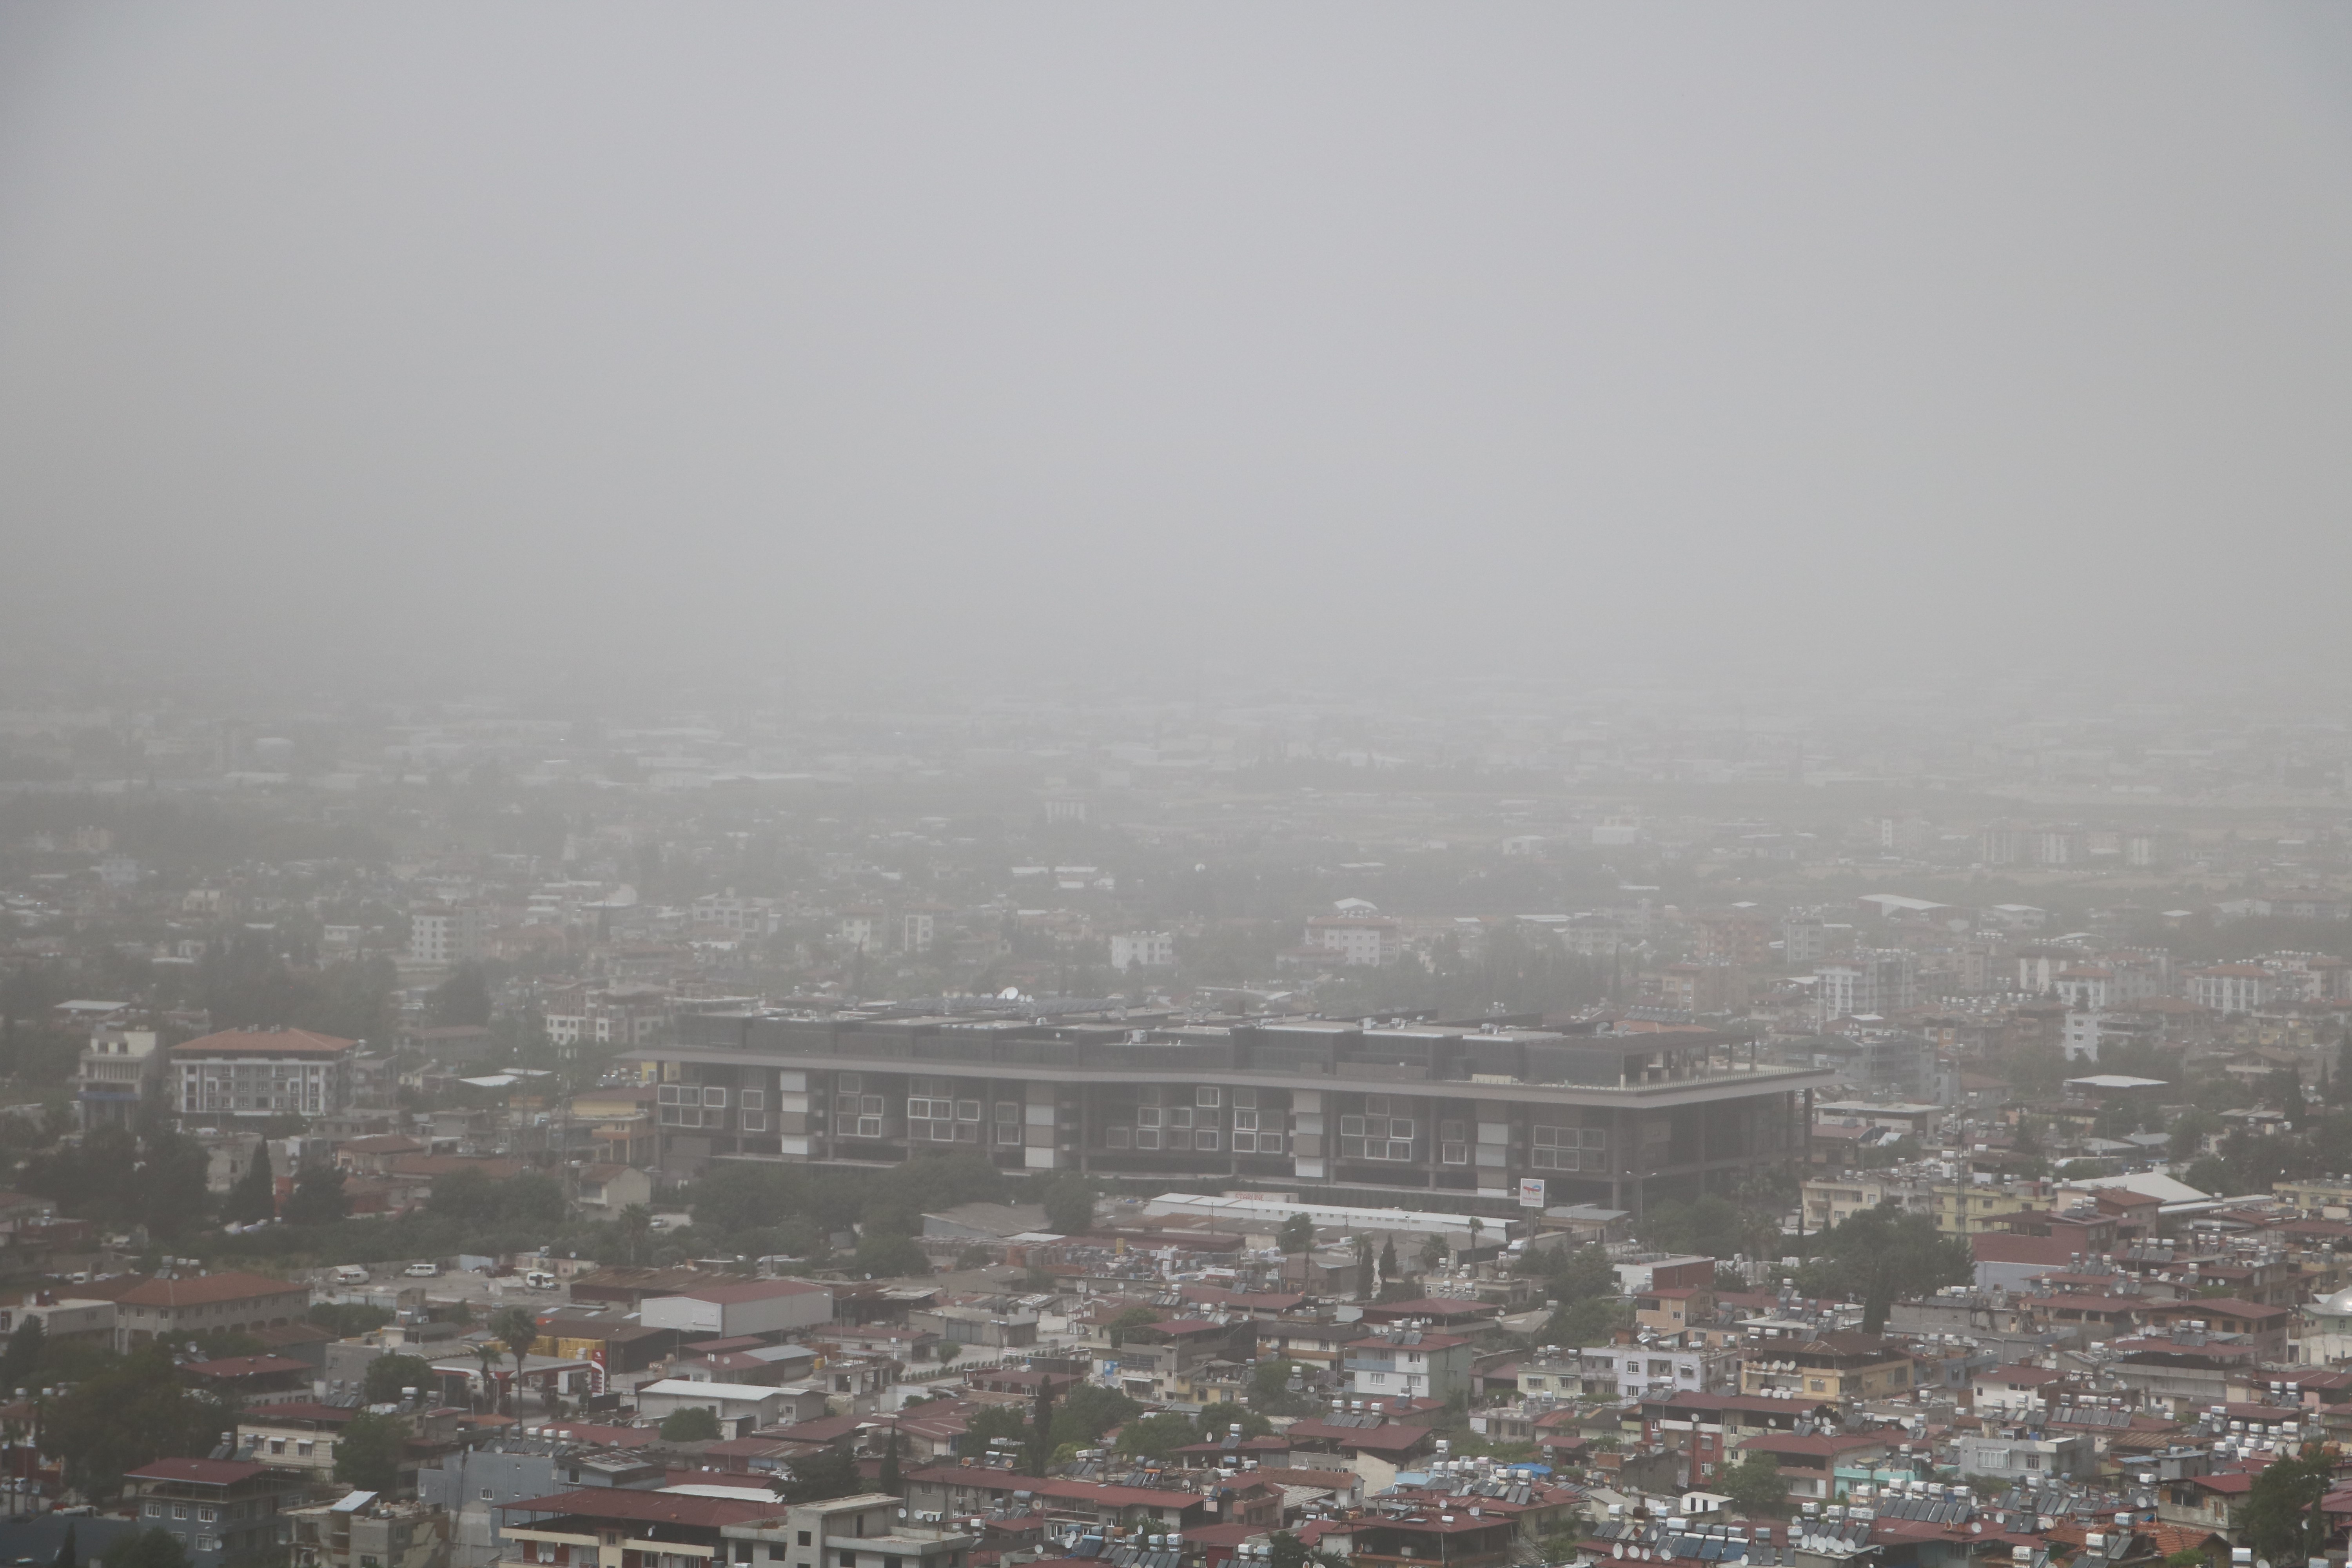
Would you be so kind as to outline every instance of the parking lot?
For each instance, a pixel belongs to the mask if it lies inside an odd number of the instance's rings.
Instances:
[[[337,1282],[332,1269],[312,1270],[311,1280],[328,1300],[358,1300],[411,1290],[421,1290],[429,1300],[463,1300],[493,1306],[513,1303],[540,1307],[561,1303],[567,1299],[561,1284],[550,1289],[528,1287],[522,1271],[505,1277],[493,1277],[478,1271],[446,1270],[432,1279],[406,1275],[406,1262],[371,1265],[369,1280],[366,1284]]]

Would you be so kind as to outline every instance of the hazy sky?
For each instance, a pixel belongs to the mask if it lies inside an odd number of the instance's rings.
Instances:
[[[1271,672],[1559,667],[1654,649],[1749,681],[1826,664],[2352,655],[2352,11],[2339,5],[1570,5],[1547,4],[11,5],[0,10],[0,642],[338,668],[503,671],[572,658],[940,670],[990,680],[1258,659]]]

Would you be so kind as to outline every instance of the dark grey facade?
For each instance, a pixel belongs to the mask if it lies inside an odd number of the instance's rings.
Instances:
[[[631,1053],[657,1066],[662,1170],[683,1176],[719,1158],[893,1164],[925,1148],[970,1148],[1008,1168],[1124,1176],[1307,1183],[1391,1201],[1409,1194],[1461,1201],[1513,1197],[1522,1178],[1545,1180],[1547,1203],[1595,1203],[1638,1212],[1647,1199],[1725,1188],[1753,1166],[1783,1162],[1802,1144],[1801,1092],[1832,1081],[1827,1070],[1757,1063],[1748,1046],[1704,1032],[1612,1033],[1541,1028],[1527,1018],[1446,1024],[1318,1019],[1011,1018],[984,1015],[695,1015],[679,1020],[683,1043]]]

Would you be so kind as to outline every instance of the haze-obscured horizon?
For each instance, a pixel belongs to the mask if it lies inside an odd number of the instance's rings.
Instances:
[[[254,671],[350,683],[541,681],[560,671],[796,672],[821,681],[1319,681],[1658,669],[1728,687],[1979,666],[2336,682],[2352,637],[2339,603],[2352,538],[2352,21],[2324,6],[1683,6],[301,7],[217,5],[173,10],[19,5],[0,13],[0,652],[16,668]]]

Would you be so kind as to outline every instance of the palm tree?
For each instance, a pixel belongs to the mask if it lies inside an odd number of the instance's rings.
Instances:
[[[516,1363],[515,1405],[513,1414],[520,1415],[523,1373],[527,1357],[540,1336],[540,1329],[536,1315],[525,1307],[510,1306],[502,1309],[493,1317],[489,1325],[492,1335],[502,1343]]]
[[[499,1352],[494,1342],[485,1339],[475,1342],[474,1352],[480,1365],[483,1387],[492,1411],[496,1410],[497,1399],[495,1385],[492,1380],[492,1370]]]
[[[652,1230],[652,1215],[649,1209],[643,1204],[632,1204],[625,1206],[616,1219],[616,1229],[624,1248],[625,1262],[634,1267],[640,1263],[643,1247]]]

